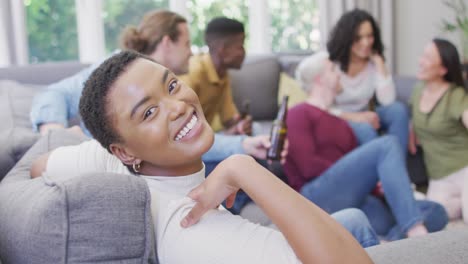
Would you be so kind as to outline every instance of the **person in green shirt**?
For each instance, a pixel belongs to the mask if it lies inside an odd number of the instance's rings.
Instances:
[[[450,218],[455,219],[462,217],[468,224],[468,92],[464,84],[458,52],[453,44],[446,40],[440,39],[433,39],[425,48],[419,63],[419,70],[417,76],[420,81],[415,88],[411,99],[412,121],[410,128],[409,150],[411,154],[416,154],[416,144],[420,144],[424,153],[424,159],[430,180],[427,195],[428,199],[441,203],[445,208]]]

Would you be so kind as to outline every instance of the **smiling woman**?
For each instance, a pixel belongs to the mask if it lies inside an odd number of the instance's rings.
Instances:
[[[112,143],[106,147],[126,165],[140,164],[142,175],[186,175],[202,169],[201,157],[212,145],[214,136],[204,117],[198,98],[194,91],[177,80],[173,73],[149,60],[140,60],[132,65],[118,80],[108,95],[109,104],[107,109],[101,109],[106,113],[109,109],[114,121],[111,125],[122,140]],[[81,113],[95,112],[88,105],[85,95],[81,101]],[[89,85],[94,86],[103,85],[99,81],[102,76],[96,75],[100,78],[90,78]],[[189,132],[185,127],[193,119],[198,121]],[[86,124],[98,121],[93,117],[89,118],[83,115],[83,119]],[[84,89],[83,96],[89,92],[94,93],[96,89]],[[89,127],[92,134],[99,135],[99,131]],[[95,136],[98,141],[101,137]],[[154,152],[156,145],[158,150]]]

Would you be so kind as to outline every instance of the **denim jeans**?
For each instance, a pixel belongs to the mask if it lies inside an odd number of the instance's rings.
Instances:
[[[361,210],[366,214],[372,226],[377,234],[386,240],[391,241],[406,238],[406,234],[398,225],[389,207],[385,200],[374,196],[368,196],[363,206],[361,206]],[[434,232],[442,230],[447,224],[449,219],[444,207],[440,204],[432,201],[424,200],[416,200],[417,205],[422,213],[425,225],[429,232]]]
[[[336,221],[346,228],[361,245],[364,248],[380,244],[377,234],[371,226],[367,217],[361,210],[353,208],[341,210],[331,215]]]
[[[364,213],[357,209],[351,208],[349,209],[342,210],[331,215],[338,222],[345,227],[364,248],[379,244],[379,240],[376,233],[370,224],[369,221]],[[244,206],[251,202],[253,202],[249,196],[241,190],[237,193],[234,205],[230,208],[226,208],[232,213],[238,215]],[[206,176],[208,176],[218,163],[216,162],[205,162],[205,168]],[[226,205],[223,203],[224,207]]]
[[[333,213],[346,208],[363,208],[376,185],[379,180],[384,190],[384,194],[391,213],[401,231],[406,234],[409,229],[418,223],[431,221],[433,219],[425,219],[420,207],[413,197],[413,193],[399,142],[394,136],[387,135],[378,138],[354,150],[343,157],[318,177],[305,184],[300,191],[307,198],[329,213]],[[370,219],[371,223],[375,223],[374,219]]]
[[[386,132],[386,134],[395,136],[398,140],[403,151],[405,151],[407,147],[408,141],[408,132],[409,116],[407,107],[402,103],[397,101],[387,106],[380,106],[375,109],[379,117],[381,124],[381,129]],[[361,123],[349,121],[348,123],[351,127],[360,145],[364,144],[378,137],[378,133],[370,124],[366,123]]]

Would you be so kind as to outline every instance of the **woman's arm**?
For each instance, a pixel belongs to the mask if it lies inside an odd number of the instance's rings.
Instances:
[[[241,187],[264,211],[272,220],[284,235],[296,254],[303,263],[372,263],[367,254],[352,236],[340,225],[322,210],[285,184],[250,157],[242,155],[234,155],[220,164],[205,182],[191,192],[189,196],[197,202],[193,208],[182,222],[182,226],[187,227],[196,223],[206,211],[215,207],[228,196],[228,207],[233,201],[233,194]]]
[[[85,82],[94,69],[100,65],[101,61],[98,62],[82,70],[74,75],[62,80],[47,87],[44,92],[34,97],[31,109],[30,118],[35,131],[39,131],[44,135],[51,129],[68,127],[68,120],[76,117],[79,115],[78,110],[79,99]]]
[[[377,113],[372,111],[363,111],[361,112],[344,112],[340,113],[339,117],[345,120],[360,123],[368,123],[376,130],[380,128],[380,121],[379,117]]]
[[[394,84],[391,76],[385,64],[385,62],[381,56],[377,54],[371,55],[371,60],[375,66],[377,74],[376,79],[376,96],[379,103],[383,105],[387,105],[392,103],[395,101],[396,97],[395,85]]]

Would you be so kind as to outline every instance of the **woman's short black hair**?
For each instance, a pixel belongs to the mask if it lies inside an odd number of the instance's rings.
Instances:
[[[329,39],[327,43],[327,47],[331,61],[338,62],[342,71],[347,72],[349,64],[351,48],[356,38],[359,27],[363,22],[368,21],[371,23],[373,31],[374,37],[373,51],[384,57],[383,53],[384,49],[380,34],[380,30],[375,20],[372,15],[365,11],[360,9],[355,9],[342,15],[341,17],[332,30]]]
[[[112,123],[113,118],[110,114],[108,108],[108,95],[111,88],[115,82],[128,68],[130,64],[139,58],[147,59],[153,61],[151,58],[133,51],[127,50],[119,53],[105,60],[99,67],[94,70],[86,82],[85,82],[79,105],[80,114],[86,127],[98,142],[111,153],[110,147],[111,143],[122,142],[122,138],[115,129]]]
[[[462,68],[459,55],[457,49],[452,43],[447,40],[443,39],[435,38],[433,41],[439,53],[441,60],[442,64],[447,70],[446,74],[443,77],[445,81],[456,84],[458,86],[466,88],[463,79],[462,72]]]

